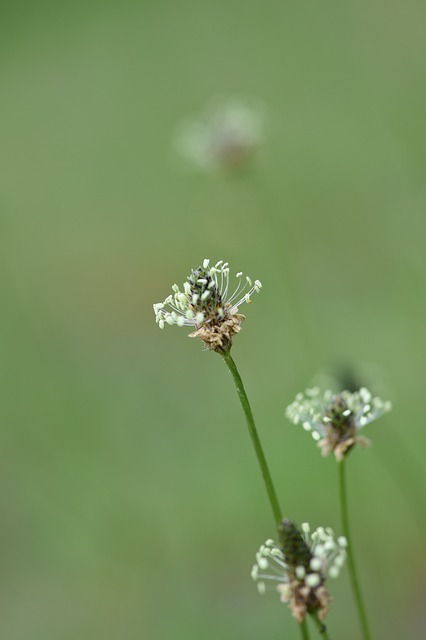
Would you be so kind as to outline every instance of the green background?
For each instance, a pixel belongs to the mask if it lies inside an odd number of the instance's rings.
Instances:
[[[1,293],[0,637],[9,640],[189,640],[299,638],[288,609],[272,594],[259,597],[249,575],[257,547],[275,532],[232,381],[219,357],[187,338],[185,328],[157,329],[151,308],[205,258],[223,259],[264,284],[232,349],[250,397],[285,514],[295,520],[339,527],[335,462],[321,457],[310,436],[284,419],[285,406],[320,374],[347,366],[395,406],[393,412],[365,430],[374,445],[349,456],[350,506],[356,552],[375,639],[421,638],[425,626],[424,477],[425,284],[426,44],[424,33],[426,6],[423,1],[263,2],[239,1],[89,2],[3,4],[0,25],[0,227]],[[267,136],[251,170],[239,176],[192,173],[173,152],[172,141],[179,123],[218,95],[262,100],[267,112]],[[360,638],[345,572],[329,587],[335,597],[327,622],[333,640]]]

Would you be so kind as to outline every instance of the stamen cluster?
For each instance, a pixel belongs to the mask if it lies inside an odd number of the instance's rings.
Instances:
[[[311,431],[313,437],[318,443],[323,455],[328,455],[332,450],[337,460],[342,460],[356,442],[364,447],[368,444],[368,440],[357,435],[359,430],[391,409],[391,403],[382,401],[379,397],[373,397],[370,391],[363,386],[358,392],[343,391],[337,394],[327,390],[322,396],[318,388],[308,389],[303,393],[297,395],[294,402],[287,407],[286,416],[295,424],[301,424],[306,431]]]
[[[245,317],[237,312],[241,304],[251,302],[251,296],[254,292],[258,293],[262,286],[258,279],[253,283],[248,276],[244,278],[242,272],[236,273],[237,285],[233,293],[229,295],[229,266],[221,260],[211,267],[209,259],[205,259],[200,267],[192,271],[183,286],[182,292],[176,284],[172,287],[173,293],[166,298],[164,302],[154,304],[154,309],[156,321],[161,329],[167,324],[172,325],[195,327],[196,331],[192,333],[189,337],[199,337],[204,343],[207,349],[223,352],[231,348],[233,336],[240,331],[240,324]]]
[[[196,167],[202,170],[210,171],[218,169],[233,170],[246,166],[262,140],[263,119],[260,108],[239,102],[229,102],[212,104],[197,118],[182,126],[177,139],[177,145],[180,152],[185,157]]]
[[[253,567],[251,575],[256,582],[260,593],[264,593],[269,585],[275,583],[275,589],[280,595],[281,601],[287,603],[297,621],[302,622],[307,614],[316,612],[321,621],[327,613],[330,597],[325,587],[326,577],[336,578],[345,561],[347,542],[343,536],[336,539],[333,531],[329,528],[320,527],[311,533],[309,523],[302,523],[300,530],[290,520],[283,520],[279,528],[280,545],[269,539],[261,546],[256,556],[256,563]]]

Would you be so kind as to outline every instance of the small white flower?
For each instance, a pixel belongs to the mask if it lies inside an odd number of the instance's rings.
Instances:
[[[256,563],[253,567],[251,575],[256,582],[260,593],[264,593],[269,586],[278,591],[282,602],[288,603],[293,615],[299,622],[303,621],[307,611],[313,609],[317,610],[320,620],[324,618],[328,610],[329,596],[324,584],[327,578],[337,578],[346,558],[346,539],[342,535],[336,539],[333,531],[329,528],[320,527],[311,533],[309,523],[303,523],[300,530],[287,519],[281,523],[279,531],[281,542],[280,547],[273,540],[268,540],[260,548],[256,556]]]
[[[181,154],[195,166],[204,171],[214,170],[219,168],[234,169],[246,164],[261,142],[263,129],[263,119],[260,108],[238,101],[214,102],[197,118],[182,126],[177,138],[177,147]]]
[[[296,425],[300,423],[305,430],[310,431],[325,455],[333,451],[337,460],[342,460],[344,456],[356,442],[364,446],[368,441],[358,436],[357,432],[363,427],[378,418],[391,409],[391,403],[382,401],[379,397],[373,397],[370,391],[363,386],[358,392],[343,391],[335,395],[330,389],[321,394],[318,388],[306,390],[305,395],[300,393],[296,397],[294,402],[287,407],[286,416]]]
[[[245,317],[238,313],[239,307],[244,303],[250,303],[252,294],[260,291],[262,286],[259,280],[252,281],[248,276],[243,277],[242,271],[236,274],[237,283],[234,291],[230,294],[230,272],[228,264],[221,260],[211,267],[210,261],[205,259],[202,265],[192,272],[183,286],[182,292],[176,284],[172,287],[174,293],[167,297],[163,303],[153,304],[156,321],[160,328],[164,328],[165,324],[183,326],[191,326],[197,330],[189,336],[201,338],[208,349],[219,351],[229,350],[232,343],[232,337],[240,331],[240,324]]]

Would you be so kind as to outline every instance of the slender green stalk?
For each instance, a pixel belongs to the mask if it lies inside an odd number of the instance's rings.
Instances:
[[[221,354],[234,380],[237,391],[246,420],[250,435],[261,471],[272,510],[275,523],[278,526],[282,518],[281,511],[276,493],[268,466],[256,428],[254,418],[244,386],[236,365],[229,350]]]
[[[347,555],[350,578],[353,594],[358,612],[359,620],[363,635],[364,640],[371,640],[369,628],[359,582],[357,575],[349,524],[347,500],[346,480],[345,473],[345,461],[344,459],[338,463],[339,473],[339,481],[340,503],[342,531],[347,540],[348,545],[347,550]]]
[[[323,640],[331,640],[326,627],[321,621],[318,616],[317,613],[312,613],[311,616]]]
[[[269,233],[269,241],[274,250],[278,268],[282,275],[280,284],[287,311],[289,308],[295,320],[295,330],[299,335],[299,351],[302,355],[305,365],[310,365],[313,353],[315,353],[316,346],[312,339],[312,327],[303,305],[303,297],[301,293],[301,288],[298,284],[293,260],[288,257],[292,255],[294,242],[297,240],[292,233],[292,227],[286,223],[288,216],[283,215],[281,199],[272,194],[270,188],[260,169],[256,168],[249,175],[250,185],[258,202],[258,210]]]
[[[373,447],[372,450],[394,482],[397,488],[405,497],[407,503],[411,510],[413,520],[417,526],[420,541],[423,545],[424,552],[426,552],[426,540],[424,534],[426,527],[426,498],[424,489],[425,483],[424,469],[420,466],[418,461],[409,449],[404,441],[392,424],[388,419],[386,430],[386,442],[381,447]]]
[[[299,626],[301,631],[302,640],[308,640],[310,639],[309,632],[307,624],[306,617]]]
[[[233,378],[245,416],[250,435],[261,471],[276,525],[280,523],[282,519],[281,511],[278,500],[269,469],[257,431],[253,415],[244,386],[236,365],[229,350],[221,354]],[[330,640],[326,630],[316,614],[310,614],[324,640]],[[309,630],[306,617],[299,625],[302,640],[310,640]]]

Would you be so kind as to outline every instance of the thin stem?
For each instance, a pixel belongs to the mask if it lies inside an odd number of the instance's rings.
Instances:
[[[340,506],[341,514],[341,520],[343,533],[347,540],[348,545],[347,550],[347,555],[350,578],[353,594],[358,612],[359,620],[363,635],[364,640],[371,640],[369,628],[359,582],[357,575],[356,566],[354,557],[349,524],[347,500],[347,496],[345,470],[345,460],[338,462],[339,472]]]
[[[317,613],[316,612],[311,614],[311,617],[313,620],[318,629],[319,633],[320,633],[323,640],[331,640],[326,627],[321,621],[319,618]]]
[[[425,483],[424,471],[419,465],[419,463],[407,446],[403,439],[388,420],[386,430],[386,446],[380,447],[373,447],[372,450],[393,480],[401,493],[405,495],[407,503],[411,509],[413,519],[417,526],[420,541],[423,545],[424,552],[426,552],[426,541],[424,535],[426,528],[426,501],[423,487]]]
[[[256,428],[254,419],[247,395],[236,365],[229,351],[227,351],[221,354],[234,380],[242,408],[244,412],[250,436],[252,441],[263,478],[276,525],[278,526],[282,518],[281,511],[276,493],[268,466]]]
[[[300,624],[299,626],[301,631],[301,635],[303,640],[308,640],[310,639],[309,632],[307,624],[306,617]]]
[[[294,263],[290,256],[293,252],[293,246],[296,240],[291,233],[292,229],[286,222],[287,218],[280,209],[282,205],[279,198],[275,198],[263,176],[261,171],[256,169],[250,173],[249,177],[251,186],[257,196],[259,213],[262,217],[262,222],[268,230],[270,243],[275,250],[275,257],[279,264],[279,270],[283,274],[280,281],[287,309],[290,308],[295,320],[295,329],[299,334],[300,345],[298,353],[302,352],[305,363],[310,365],[315,346],[312,340],[312,328],[307,315],[303,306],[303,298],[300,285],[298,286]],[[278,210],[278,218],[276,213]]]

